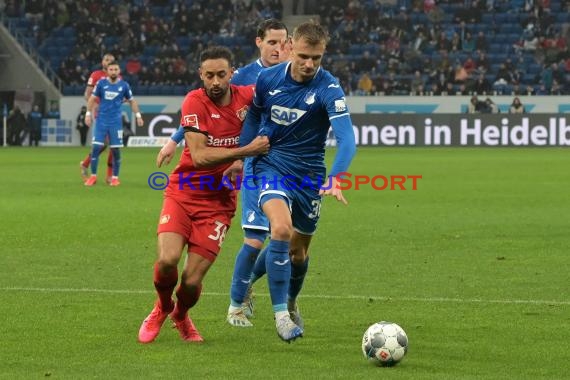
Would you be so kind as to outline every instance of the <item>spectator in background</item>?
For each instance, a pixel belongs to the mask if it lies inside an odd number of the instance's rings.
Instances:
[[[484,95],[489,94],[492,92],[492,88],[490,82],[488,81],[483,73],[479,74],[478,78],[473,87],[473,91],[477,94],[480,95]]]
[[[486,107],[486,106],[485,102],[478,100],[478,96],[472,96],[470,100],[470,103],[468,104],[467,113],[471,114],[478,113],[482,113]]]
[[[27,123],[29,134],[29,146],[35,145],[37,147],[41,139],[41,127],[43,116],[43,114],[41,113],[38,105],[34,105],[31,112],[28,114]]]
[[[87,106],[82,106],[79,115],[77,116],[76,123],[76,128],[79,132],[80,134],[80,138],[81,146],[85,146],[86,144],[87,136],[89,128],[86,124],[85,121],[85,114],[87,110]]]
[[[357,95],[369,95],[372,93],[373,83],[371,78],[368,72],[364,72],[358,81],[357,88]]]
[[[7,132],[8,136],[7,141],[9,145],[20,146],[22,145],[22,133],[26,128],[26,119],[19,106],[15,105],[13,109],[10,112],[7,119]]]
[[[521,114],[526,113],[525,107],[524,106],[521,102],[519,98],[520,97],[515,97],[509,109],[509,113],[512,114]]]
[[[48,119],[60,119],[60,113],[58,105],[56,102],[52,102],[50,106],[50,110],[47,112],[46,117]]]
[[[485,113],[490,113],[495,114],[500,113],[500,111],[498,107],[491,99],[487,97],[485,100]]]

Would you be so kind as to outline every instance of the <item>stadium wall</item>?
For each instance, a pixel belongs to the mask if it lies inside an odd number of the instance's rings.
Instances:
[[[465,114],[470,96],[438,97],[395,97],[347,97],[347,103],[351,111],[358,144],[362,146],[568,146],[570,142],[570,117],[566,118],[565,114],[570,112],[570,96],[547,96],[519,97],[527,110],[527,115],[509,115],[508,110],[514,96],[495,96],[491,97],[501,110],[501,114]],[[141,128],[132,128],[137,136],[149,136],[153,139],[137,139],[138,146],[155,146],[165,141],[156,137],[169,136],[178,126],[181,97],[137,97],[146,125]],[[80,108],[85,102],[82,97],[64,97],[61,101],[61,111],[62,119],[71,121],[74,126]],[[79,135],[73,127],[72,145],[79,145]],[[332,135],[327,144],[334,145],[334,139]],[[130,115],[130,107],[125,105],[125,112]]]

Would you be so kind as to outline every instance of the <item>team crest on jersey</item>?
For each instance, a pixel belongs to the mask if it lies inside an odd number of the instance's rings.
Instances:
[[[240,109],[236,111],[236,114],[239,120],[243,122],[245,120],[248,110],[249,107],[247,106],[245,106]]]
[[[304,102],[309,105],[313,104],[315,101],[315,93],[311,92],[310,92],[305,95]]]
[[[168,214],[161,216],[160,220],[160,224],[164,224],[168,223],[170,219],[170,215]]]
[[[192,127],[198,129],[199,129],[199,125],[197,115],[195,114],[191,114],[189,115],[185,115],[183,116],[183,120],[184,126],[188,127]]]

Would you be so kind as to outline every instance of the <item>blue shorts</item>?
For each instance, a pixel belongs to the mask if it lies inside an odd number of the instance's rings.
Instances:
[[[309,181],[309,177],[299,178],[292,176],[283,176],[274,171],[269,168],[259,168],[256,172],[256,179],[259,189],[259,201],[260,207],[268,200],[276,197],[283,197],[288,203],[292,218],[292,223],[295,230],[301,234],[310,235],[315,233],[320,215],[321,203],[321,198],[319,192],[322,182],[317,179]]]
[[[252,158],[247,158],[244,160],[243,179],[248,182],[242,183],[240,192],[241,192],[242,219],[241,221],[242,229],[252,229],[256,230],[269,231],[269,222],[259,205],[259,189],[253,179],[253,173]]]
[[[109,138],[109,144],[110,148],[118,148],[123,147],[123,132],[122,125],[106,125],[102,123],[96,122],[95,127],[93,134],[92,144],[97,145],[105,145],[107,135]]]

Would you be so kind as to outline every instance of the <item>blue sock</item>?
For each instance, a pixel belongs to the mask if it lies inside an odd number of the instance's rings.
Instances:
[[[97,144],[93,144],[92,148],[91,159],[91,171],[92,175],[96,175],[97,173],[98,163],[98,159],[103,147],[102,145]]]
[[[113,155],[112,160],[113,164],[112,171],[113,176],[114,176],[118,177],[121,164],[121,153],[119,148],[111,148]]]
[[[287,296],[289,281],[291,274],[291,268],[289,254],[289,241],[283,241],[271,240],[268,246],[268,252],[266,256],[266,265],[268,280],[270,294],[274,312],[287,311]]]
[[[247,292],[250,282],[250,277],[252,269],[258,254],[259,254],[260,250],[244,243],[236,256],[230,293],[231,299],[231,305],[237,307],[241,306]]]
[[[306,273],[307,273],[309,261],[308,255],[303,263],[295,265],[292,260],[291,265],[291,275],[289,285],[289,290],[288,297],[293,300],[296,299],[302,288]]]
[[[266,273],[266,257],[268,249],[268,247],[265,247],[258,256],[258,257],[254,265],[253,270],[251,276],[251,281],[252,285],[254,283]]]

